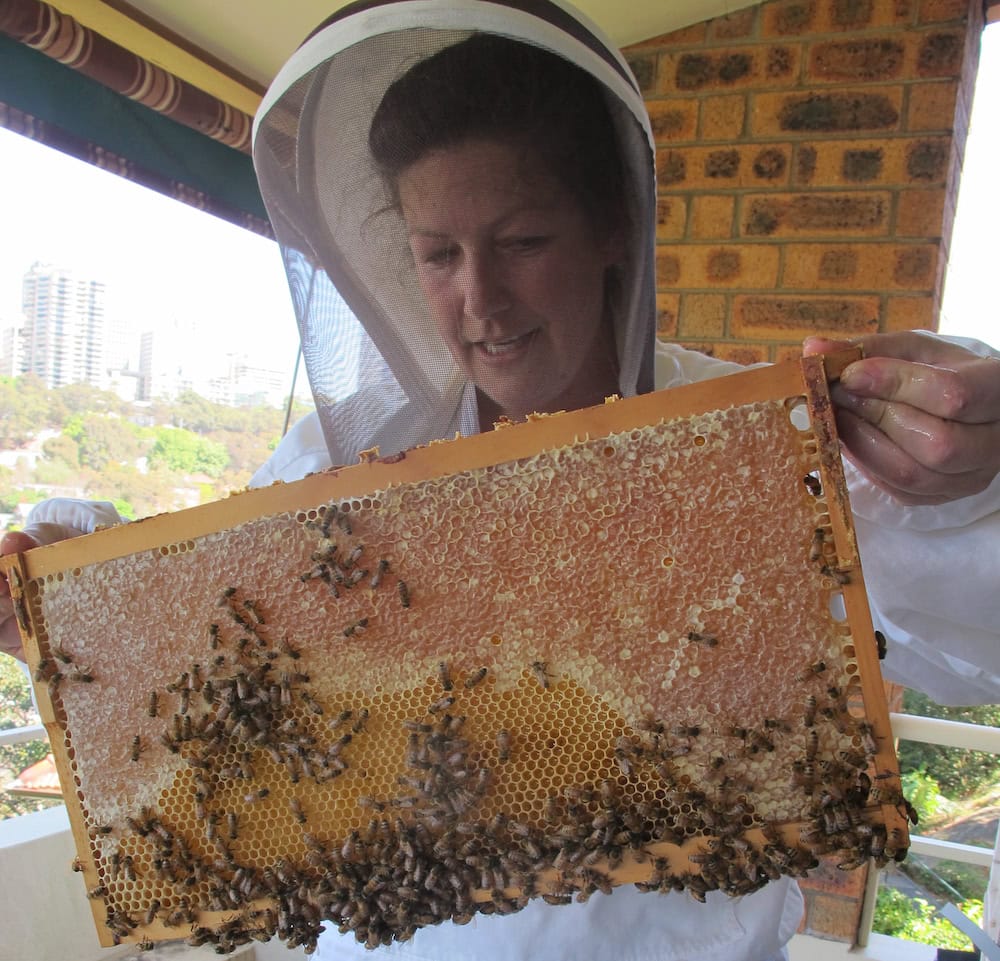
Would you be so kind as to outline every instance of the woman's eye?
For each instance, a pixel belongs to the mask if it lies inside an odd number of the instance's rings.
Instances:
[[[529,252],[537,250],[544,246],[548,239],[545,235],[531,235],[508,238],[501,242],[501,246],[506,249],[516,252]]]
[[[422,264],[433,267],[441,267],[446,266],[451,262],[455,255],[455,249],[452,247],[444,247],[440,248],[435,248],[422,253],[418,259]]]

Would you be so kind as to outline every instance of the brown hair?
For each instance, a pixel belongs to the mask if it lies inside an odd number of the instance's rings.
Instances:
[[[428,152],[473,139],[512,141],[537,152],[551,173],[571,191],[598,230],[609,231],[621,226],[625,215],[624,176],[615,129],[601,84],[587,72],[557,55],[530,44],[488,34],[476,33],[417,63],[389,87],[375,113],[369,131],[369,149],[394,201],[398,204],[397,185],[399,175]]]

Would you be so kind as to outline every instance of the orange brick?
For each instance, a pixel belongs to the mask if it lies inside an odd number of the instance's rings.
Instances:
[[[628,47],[629,51],[639,48],[671,46],[700,45],[705,39],[707,27],[707,23],[702,21],[669,33],[658,35]]]
[[[717,245],[686,244],[674,246],[658,245],[657,250],[658,275],[661,285],[666,286],[665,277],[674,275],[673,264],[676,264],[676,286],[687,289],[735,288],[744,289],[772,289],[777,281],[780,251],[778,246],[769,244]],[[661,258],[664,264],[662,272],[660,268]]]
[[[781,344],[771,345],[772,360],[777,363],[798,359],[802,357],[802,346],[800,342],[797,344]],[[800,926],[800,933],[804,931],[805,918]],[[808,904],[810,895],[806,893],[806,899]]]
[[[896,296],[888,298],[884,327],[885,332],[891,332],[916,329],[924,329],[933,330],[937,328],[937,322],[935,296],[931,294],[923,297]]]
[[[754,5],[717,18],[709,22],[709,38],[713,40],[724,40],[748,37],[754,33],[757,19],[758,6]]]
[[[645,101],[654,137],[654,141],[658,143],[673,141],[693,140],[696,134],[698,118],[698,102],[692,99],[658,99]]]
[[[852,944],[856,936],[862,901],[842,898],[832,895],[816,894],[810,905],[810,911],[806,921],[807,933],[827,939],[836,940]]]
[[[751,187],[784,187],[788,185],[790,174],[791,148],[786,144],[766,144],[746,146],[728,144],[708,147],[673,147],[670,153],[678,173],[667,182],[661,182],[662,189],[695,190],[718,190]],[[683,178],[678,175],[683,167]]]
[[[656,237],[658,241],[671,240],[680,240],[684,235],[687,218],[687,198],[679,196],[660,196],[657,201],[657,216]]]
[[[904,185],[925,185],[937,182],[944,183],[947,173],[947,151],[950,145],[949,137],[928,136],[857,140],[815,141],[812,146],[813,170],[813,183],[841,187]]]
[[[921,0],[919,8],[918,17],[920,23],[927,23],[951,21],[965,21],[967,17],[969,8],[969,0]]]
[[[959,85],[956,81],[919,82],[911,86],[909,93],[909,104],[907,114],[906,129],[910,131],[935,131],[948,133],[952,130],[956,114],[956,103]]]
[[[679,332],[682,337],[712,338],[723,338],[728,307],[726,295],[712,294],[688,294],[684,296],[680,317]]]
[[[944,187],[937,189],[915,189],[902,191],[898,194],[894,234],[898,237],[911,237],[927,239],[936,239],[942,237],[945,214],[945,204],[948,193]]]
[[[840,337],[878,332],[879,302],[878,296],[841,296],[739,295],[734,300],[731,323],[731,336],[753,339],[785,340],[819,334]]]
[[[680,295],[671,293],[659,292],[656,295],[657,335],[665,339],[671,339],[676,337],[678,332],[678,320]]]
[[[681,273],[681,262],[676,252],[677,248],[672,248],[658,244],[655,255],[655,269],[657,288],[672,288],[679,285]]]
[[[742,198],[739,230],[741,236],[753,237],[858,236],[883,236],[889,232],[890,195],[884,191],[858,191],[853,193],[749,194]]]
[[[699,132],[701,140],[734,140],[742,136],[746,115],[746,97],[742,95],[732,95],[728,96],[712,96],[701,99]]]
[[[785,246],[785,263],[782,281],[783,288],[821,291],[828,290],[878,291],[884,289],[918,289],[932,291],[935,283],[937,260],[937,246],[933,244],[917,244],[905,245],[883,243],[879,244],[793,244]]]
[[[722,341],[714,346],[712,355],[721,359],[745,365],[764,362],[768,360],[768,348],[762,345],[742,344],[729,341]]]
[[[808,93],[784,93],[770,92],[754,94],[750,117],[751,136],[763,138],[794,134],[813,136],[824,134],[863,135],[867,132],[887,133],[901,128],[903,87],[891,85],[868,88],[841,88]]]
[[[691,239],[730,239],[733,234],[735,206],[735,197],[724,195],[702,195],[691,198]]]
[[[910,17],[910,4],[896,0],[802,0],[787,0],[787,2],[764,4],[762,30],[763,37],[781,37],[841,31],[848,31],[906,24]]]
[[[731,47],[709,47],[687,51],[669,51],[661,54],[658,65],[658,88],[660,92],[670,94],[708,93],[731,89],[792,82],[799,74],[800,46],[792,44],[753,45],[749,44]]]
[[[809,84],[836,83],[883,82],[898,79],[906,75],[907,48],[915,44],[899,32],[880,36],[861,36],[820,41],[810,44],[807,55],[806,79]]]

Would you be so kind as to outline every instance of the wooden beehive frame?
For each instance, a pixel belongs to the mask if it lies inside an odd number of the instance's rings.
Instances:
[[[547,843],[544,825],[538,826],[538,808],[524,807],[536,816],[510,818],[502,807],[488,811],[497,826],[490,851],[505,838],[522,852],[516,870],[508,870],[496,883],[469,883],[468,904],[450,902],[441,908],[442,918],[465,913],[471,903],[490,910],[511,910],[524,902],[520,900],[528,886],[551,897],[568,898],[573,892],[586,894],[590,888],[636,881],[652,889],[686,886],[695,896],[703,896],[706,889],[720,886],[737,894],[782,873],[802,873],[812,863],[812,854],[843,848],[845,864],[859,865],[871,854],[883,862],[888,856],[901,856],[907,847],[906,805],[898,791],[898,773],[879,670],[876,649],[842,471],[827,382],[858,354],[855,352],[812,358],[562,415],[536,418],[529,423],[405,453],[383,460],[376,458],[357,466],[329,471],[292,483],[247,492],[201,508],[165,515],[32,551],[5,561],[31,667],[36,676],[39,707],[53,747],[87,886],[98,895],[94,901],[95,922],[105,943],[142,937],[163,938],[177,936],[177,923],[196,922],[196,938],[221,940],[222,946],[233,947],[247,931],[261,936],[276,933],[292,942],[309,943],[314,936],[314,917],[298,927],[279,924],[277,915],[262,907],[269,900],[289,911],[279,872],[270,893],[259,884],[245,886],[251,904],[192,903],[180,887],[160,911],[149,911],[150,895],[145,900],[134,892],[143,886],[121,866],[122,850],[132,851],[148,876],[154,859],[145,846],[150,825],[162,809],[144,796],[143,802],[116,808],[109,799],[100,799],[88,774],[104,763],[83,757],[95,743],[115,740],[119,767],[129,771],[128,763],[121,763],[133,730],[148,721],[135,720],[146,712],[145,700],[134,695],[124,697],[126,705],[109,706],[107,716],[88,731],[77,726],[75,718],[93,718],[77,702],[98,701],[102,676],[77,649],[71,663],[59,663],[60,646],[72,645],[54,638],[59,636],[61,612],[58,599],[71,596],[92,572],[132,563],[180,565],[200,551],[207,554],[211,541],[265,518],[295,518],[297,530],[319,530],[329,551],[334,518],[343,518],[332,505],[355,505],[352,522],[363,527],[374,503],[387,494],[447,482],[452,478],[503,468],[516,477],[519,470],[535,466],[540,452],[586,449],[603,443],[602,438],[616,438],[602,449],[611,455],[640,431],[671,424],[671,430],[693,424],[694,443],[706,443],[704,436],[698,433],[706,412],[731,411],[728,415],[738,427],[744,415],[749,425],[764,416],[761,411],[781,410],[799,452],[790,467],[767,465],[768,474],[790,471],[789,485],[808,500],[810,488],[823,489],[812,520],[803,531],[806,543],[801,546],[814,567],[820,567],[817,585],[809,590],[826,597],[842,597],[847,620],[834,628],[847,654],[837,665],[825,659],[808,658],[803,690],[817,691],[821,709],[834,715],[827,702],[843,702],[850,696],[853,714],[847,720],[833,718],[830,739],[820,744],[817,737],[775,720],[774,738],[765,729],[733,733],[732,715],[725,730],[720,726],[712,731],[716,744],[727,738],[741,744],[740,750],[705,756],[721,766],[724,756],[741,755],[735,763],[742,766],[747,755],[746,765],[758,761],[749,755],[761,755],[762,761],[781,756],[783,744],[807,738],[804,754],[800,748],[792,781],[803,793],[800,811],[810,810],[809,817],[778,819],[776,824],[753,813],[753,793],[728,787],[725,805],[717,799],[720,794],[709,764],[700,768],[709,786],[692,782],[684,757],[701,740],[697,735],[703,725],[693,724],[689,715],[678,729],[691,735],[671,734],[663,726],[669,720],[663,712],[652,718],[635,708],[642,700],[603,698],[617,707],[616,719],[607,729],[618,735],[606,744],[615,778],[603,777],[601,784],[585,785],[590,794],[580,800],[572,784],[558,785],[548,803],[559,808],[560,816],[585,809],[604,825],[613,809],[617,818],[631,804],[639,811],[649,812],[651,794],[640,804],[634,803],[644,776],[631,769],[644,764],[652,770],[651,749],[670,744],[661,751],[659,769],[666,767],[676,776],[678,772],[688,771],[682,778],[683,798],[713,797],[692,819],[697,822],[686,835],[676,824],[659,833],[632,831],[632,838],[642,842],[593,847],[583,863],[579,858],[569,870],[549,853],[549,860],[556,863],[545,865],[545,856],[539,856],[531,872],[525,866],[524,850],[533,851]],[[353,836],[345,827],[343,812],[328,817],[311,808],[306,847],[298,840],[278,860],[297,882],[309,872],[305,865],[313,848],[312,859],[328,856],[339,864],[344,857],[354,869]],[[463,747],[460,752],[464,764],[467,752],[485,766],[484,758],[490,758],[489,778],[483,780],[482,789],[470,792],[468,802],[453,812],[455,819],[486,824],[483,810],[472,810],[505,786],[501,783],[507,769],[496,760],[498,751],[508,755],[510,745]],[[478,662],[487,667],[497,697],[521,697],[520,691],[543,686],[548,697],[550,660],[529,660],[525,654],[520,665],[526,669],[520,680],[508,665],[488,663],[481,649]],[[741,844],[750,844],[753,862],[746,865],[748,875],[757,879],[740,886],[728,887],[714,873],[715,851],[730,844],[734,831],[721,823],[727,815],[740,827]],[[256,594],[253,584],[240,583],[237,588],[214,588],[217,601],[225,612],[234,612],[239,634],[251,635],[257,614],[255,604],[267,606],[267,599]],[[411,728],[460,723],[452,719],[450,703],[440,706],[442,695],[434,684],[452,685],[448,667],[440,668],[440,678],[430,677],[421,703],[432,705],[421,723],[414,717]],[[313,689],[325,694],[326,722],[335,705],[354,702],[337,700],[342,693],[332,678],[341,669],[316,658],[305,657]],[[160,680],[167,664],[194,690],[185,696],[185,710],[175,715],[175,728],[187,712],[187,698],[199,695],[203,679],[196,686],[184,666],[190,669],[190,651],[170,665],[171,651],[161,648],[156,655]],[[427,921],[426,906],[421,902],[422,917],[402,923],[397,931],[387,922],[368,931],[369,942],[407,935]],[[406,675],[404,648],[399,649],[401,659],[388,658],[372,667],[368,680],[383,678],[387,690],[393,687],[389,677]],[[379,623],[369,624],[369,617],[355,618],[341,625],[352,643],[369,644]],[[470,692],[480,674],[462,659],[463,651],[456,651],[454,673],[459,690]],[[863,763],[852,760],[850,786],[825,783],[822,767],[840,771],[841,783],[845,766],[837,757],[863,755]],[[190,784],[191,773],[171,752],[159,750],[160,767],[174,773],[177,768],[176,782]],[[257,782],[247,786],[246,804],[226,793],[228,807],[247,823],[259,808],[248,807]],[[278,691],[278,649],[283,639],[287,650],[287,631],[284,639],[259,637],[261,647],[272,645],[267,655],[276,658],[271,693]],[[415,609],[420,605],[419,579],[410,579],[410,588],[398,577],[399,606],[409,608],[409,590],[416,590]],[[801,433],[788,425],[788,412],[800,406],[809,418],[809,428]],[[351,803],[374,803],[380,819],[387,822],[386,802],[359,796],[359,787],[350,795]],[[716,637],[691,630],[685,635],[691,645],[715,647]],[[410,819],[413,808],[426,804],[419,790],[394,814]],[[372,564],[365,574],[363,587],[374,597],[377,573],[389,568]],[[581,681],[568,670],[551,687],[563,693]],[[335,549],[342,548],[341,557],[354,545],[360,556],[363,546],[348,530]],[[199,658],[200,665],[209,661],[209,636],[203,623],[198,628],[204,655]],[[137,734],[135,753],[155,754],[148,744],[153,740]],[[817,713],[817,694],[804,695],[806,715]],[[102,808],[111,821],[108,841],[101,834],[106,828],[94,812]],[[754,497],[754,478],[742,477],[743,497]],[[418,664],[409,679],[410,689],[419,688],[420,669],[428,664]],[[342,905],[332,912],[346,927],[351,920]],[[146,818],[145,834],[122,826]],[[440,828],[440,809],[427,814],[427,823]],[[239,868],[233,858],[228,868],[216,868],[229,879]],[[145,769],[146,760],[141,760],[142,778],[163,785]],[[177,799],[177,787],[161,791],[160,798]],[[170,891],[171,881],[159,879],[153,889]],[[496,737],[518,739],[518,732],[504,729]],[[815,479],[803,490],[803,466]],[[202,716],[219,709],[205,698]],[[220,819],[212,834],[223,831],[221,810],[209,817]],[[177,738],[175,747],[185,743],[185,751],[197,738]],[[308,568],[299,571],[302,583],[314,578]],[[303,690],[295,695],[308,705],[313,697]],[[305,730],[302,723],[286,718],[293,730]],[[368,926],[354,922],[349,925],[364,935]],[[78,610],[66,623],[84,623]],[[583,838],[574,841],[574,851],[585,851]],[[185,817],[175,812],[171,814],[175,828]],[[385,838],[372,843],[372,850],[382,850]],[[428,837],[427,843],[440,840],[440,829]],[[685,496],[683,485],[671,492],[682,499]],[[378,725],[378,710],[372,710],[370,723]],[[93,671],[95,684],[79,677]],[[185,844],[205,847],[203,837]],[[233,921],[233,911],[241,908],[239,925]],[[275,565],[280,561],[281,547],[275,546]],[[624,785],[633,793],[622,794],[615,785]],[[530,591],[520,603],[531,607]],[[261,873],[261,864],[249,869],[245,864],[242,869]],[[416,842],[407,835],[403,846],[411,846]],[[314,792],[330,791],[325,785],[311,789]],[[204,809],[193,820],[205,821]],[[593,695],[593,690],[579,695],[579,700]],[[135,727],[124,728],[123,716]],[[74,674],[78,683],[70,683],[67,675]],[[609,597],[616,596],[613,578]],[[117,656],[126,658],[127,650],[120,649]],[[464,698],[479,697],[478,689]],[[296,804],[303,789],[296,787]],[[295,768],[294,784],[302,772]],[[623,579],[635,578],[632,574],[621,573]],[[205,765],[204,758],[189,762]],[[349,651],[340,665],[349,663]],[[611,857],[593,857],[611,851]],[[533,876],[530,883],[524,881],[529,872]],[[236,600],[248,605],[237,609]],[[356,776],[353,770],[342,782]],[[204,798],[194,802],[201,809]],[[291,676],[307,676],[299,670]],[[443,664],[432,657],[428,663]],[[710,664],[712,652],[704,654]],[[280,755],[273,744],[268,749]],[[235,693],[235,682],[227,682]],[[818,680],[808,675],[815,670]],[[260,669],[266,676],[269,666]],[[183,610],[184,601],[175,602]],[[386,729],[377,728],[387,738]]]

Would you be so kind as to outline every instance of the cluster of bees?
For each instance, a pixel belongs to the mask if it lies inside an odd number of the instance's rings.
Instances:
[[[206,657],[148,696],[147,714],[169,719],[159,743],[181,759],[202,836],[186,837],[150,808],[126,819],[128,838],[109,852],[109,825],[91,825],[102,880],[89,894],[107,903],[106,924],[117,940],[134,937],[143,925],[188,928],[190,945],[213,944],[220,954],[273,936],[312,952],[327,922],[371,948],[412,938],[419,928],[448,920],[465,925],[477,914],[513,914],[537,896],[554,905],[613,891],[615,869],[635,860],[649,866],[641,891],[686,891],[698,901],[714,890],[743,896],[784,875],[803,876],[826,854],[840,851],[845,868],[902,857],[906,839],[871,820],[865,809],[878,802],[897,805],[913,816],[893,773],[869,774],[878,746],[870,727],[852,716],[844,693],[826,680],[827,665],[820,660],[803,671],[804,711],[796,719],[770,718],[753,728],[730,725],[716,731],[646,716],[610,744],[614,776],[565,787],[546,799],[539,818],[484,813],[501,783],[501,767],[519,753],[519,735],[506,728],[488,734],[489,744],[470,735],[460,708],[464,694],[492,681],[485,667],[460,676],[444,661],[436,671],[439,689],[423,716],[404,720],[406,748],[394,791],[355,798],[363,825],[337,838],[321,838],[301,800],[287,799],[305,854],[261,866],[251,855],[239,858],[241,830],[270,789],[259,785],[259,756],[267,754],[292,785],[304,780],[323,785],[349,771],[352,752],[368,730],[369,707],[353,706],[334,715],[311,695],[298,650],[274,627],[256,602],[230,587],[219,597],[220,618],[208,626]],[[322,537],[301,582],[322,582],[335,597],[359,585],[379,589],[390,567],[386,559],[367,569],[347,516],[331,505],[313,525]],[[754,811],[755,785],[746,771],[793,735],[806,746],[791,767],[788,789],[805,795],[806,824],[796,841]],[[127,887],[162,891],[138,912],[124,909]],[[525,672],[544,691],[556,684],[548,662],[533,661]],[[832,730],[852,745],[831,758],[824,732]],[[689,632],[686,641],[713,649],[721,642],[712,633]],[[137,733],[129,745],[129,759],[139,764],[146,746]],[[810,559],[825,563],[827,546],[817,531]],[[688,852],[682,869],[675,854],[668,858],[656,845],[672,845]],[[369,624],[364,618],[343,626],[346,637],[364,633]],[[701,745],[708,735],[731,746],[714,754]],[[398,579],[399,603],[410,606],[409,588]],[[222,920],[201,923],[209,910]],[[693,757],[703,776],[691,777]],[[235,800],[242,813],[224,808]]]

